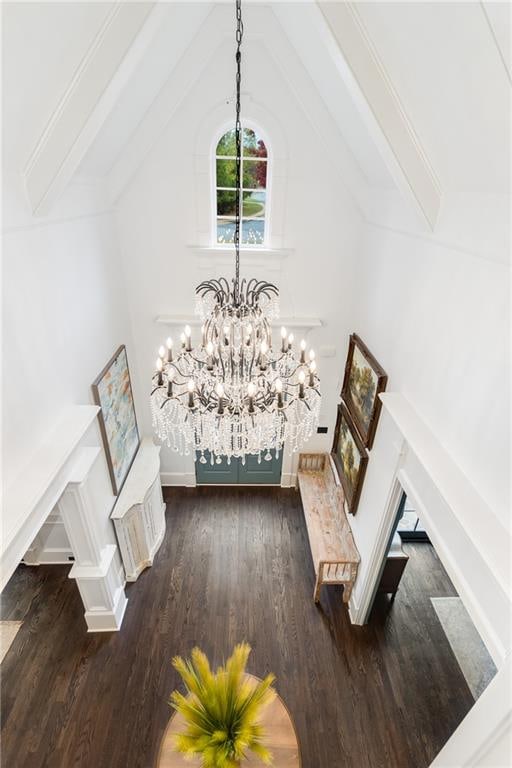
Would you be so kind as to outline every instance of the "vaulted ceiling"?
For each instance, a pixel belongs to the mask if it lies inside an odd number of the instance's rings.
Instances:
[[[304,2],[248,2],[245,9],[247,41],[259,43],[294,93],[322,143],[329,146],[340,175],[366,216],[371,217],[377,195],[396,194],[433,229],[443,195],[453,190],[477,189],[492,194],[509,193],[510,52],[507,46],[508,4],[490,3],[327,3]],[[73,181],[100,185],[111,203],[119,196],[172,116],[221,46],[232,47],[233,20],[232,3],[177,2],[149,3],[96,3],[4,4],[4,70],[9,76],[3,95],[5,172],[13,179],[23,178],[33,212],[45,214]],[[233,94],[226,82],[226,99]]]

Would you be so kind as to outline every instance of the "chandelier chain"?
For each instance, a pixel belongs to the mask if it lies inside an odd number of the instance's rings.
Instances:
[[[241,120],[240,116],[241,110],[241,46],[243,35],[243,27],[241,7],[241,0],[236,0],[236,39],[237,45],[235,57],[236,63],[236,113],[235,132],[236,154],[236,199],[234,243],[235,247],[235,288],[234,293],[235,302],[238,304],[240,300],[240,255],[241,197],[242,199],[241,188],[242,183],[241,174],[242,134]]]

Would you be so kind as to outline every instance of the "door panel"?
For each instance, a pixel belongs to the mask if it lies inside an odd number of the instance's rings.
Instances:
[[[200,454],[197,455],[197,460],[195,464],[196,468],[196,482],[199,484],[237,484],[238,480],[238,459],[232,459],[229,466],[226,458],[223,458],[220,464],[214,463],[212,467],[210,454],[205,452],[206,463],[201,463],[199,459]]]
[[[229,467],[226,458],[222,459],[221,463],[211,465],[210,455],[205,453],[206,463],[200,463],[198,453],[196,464],[196,484],[226,484],[257,485],[262,484],[281,485],[282,452],[277,460],[272,452],[272,461],[266,461],[262,455],[260,463],[257,455],[250,455],[246,457],[245,466],[240,459],[232,459]]]
[[[261,462],[258,462],[258,455],[247,455],[245,466],[239,460],[238,477],[238,483],[243,484],[271,484],[280,485],[281,481],[282,452],[277,460],[272,453],[272,461],[266,461],[262,455]]]

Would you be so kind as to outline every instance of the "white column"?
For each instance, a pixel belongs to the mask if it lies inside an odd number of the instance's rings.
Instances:
[[[113,498],[105,482],[104,469],[101,464],[101,448],[83,448],[78,451],[77,461],[71,473],[68,484],[58,504],[75,559],[69,578],[75,579],[85,607],[85,617],[89,632],[120,630],[127,602],[124,590],[124,579],[113,531],[111,536],[107,535],[107,526],[112,525],[108,519]]]

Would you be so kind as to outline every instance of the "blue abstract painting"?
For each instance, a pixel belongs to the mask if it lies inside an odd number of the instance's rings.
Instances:
[[[126,350],[122,345],[93,384],[93,390],[96,402],[101,408],[100,421],[114,493],[119,494],[138,449],[140,441],[136,418]]]

